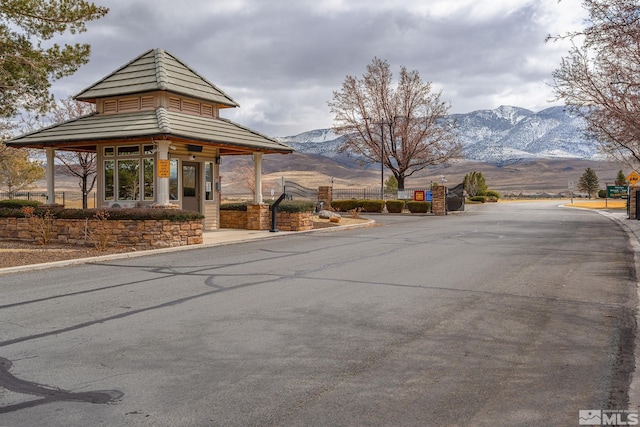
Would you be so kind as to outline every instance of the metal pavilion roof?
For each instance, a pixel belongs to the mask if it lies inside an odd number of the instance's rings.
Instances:
[[[78,118],[12,139],[8,144],[15,147],[25,147],[44,148],[50,146],[61,148],[70,148],[93,143],[134,139],[157,139],[168,138],[226,147],[236,147],[234,151],[274,153],[290,153],[294,151],[291,147],[226,119],[202,117],[159,108],[155,110],[110,115],[94,114]]]
[[[7,141],[8,146],[37,148],[52,147],[62,149],[95,150],[97,144],[118,141],[159,139],[164,138],[226,149],[222,153],[233,154],[246,154],[256,151],[267,153],[292,153],[292,148],[271,138],[226,119],[201,116],[158,107],[149,110],[106,114],[96,113],[51,126]],[[172,55],[161,49],[154,49],[146,52],[80,93],[75,98],[82,101],[94,102],[98,99],[163,91],[216,104],[221,108],[239,106],[234,100]]]
[[[144,53],[75,96],[77,100],[93,102],[97,99],[123,95],[149,92],[158,90],[166,91],[215,103],[223,107],[239,107],[238,103],[220,89],[201,76],[174,56],[162,49],[153,49]]]

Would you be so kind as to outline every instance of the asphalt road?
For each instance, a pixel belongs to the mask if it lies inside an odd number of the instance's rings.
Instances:
[[[548,202],[485,205],[476,210],[445,217],[376,216],[381,226],[357,230],[292,235],[277,239],[80,266],[0,276],[0,426],[365,426],[485,426],[578,425],[578,410],[624,407],[632,360],[636,301],[633,256],[626,235],[615,222],[593,212],[561,208]]]

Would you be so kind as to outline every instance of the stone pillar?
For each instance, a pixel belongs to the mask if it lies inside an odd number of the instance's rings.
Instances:
[[[269,206],[266,204],[253,204],[247,206],[247,230],[270,230],[270,215]]]
[[[258,152],[253,154],[254,165],[255,171],[255,183],[254,204],[260,204],[263,202],[262,197],[262,175],[261,177],[262,169],[262,158],[263,154]]]
[[[637,193],[640,192],[640,186],[629,186],[629,196],[630,194],[628,205],[629,219],[638,220],[636,213],[638,200]]]
[[[47,163],[46,170],[47,196],[47,205],[56,205],[55,192],[55,149],[52,147],[48,147],[45,149],[46,153],[46,159]]]
[[[446,187],[442,185],[434,185],[432,189],[432,214],[440,216],[447,214],[446,209]]]
[[[320,186],[318,189],[318,202],[322,202],[323,204],[323,209],[331,209],[332,193],[332,187],[330,186]]]
[[[169,189],[169,177],[163,177],[157,176],[157,204],[161,206],[167,206],[170,204]],[[171,145],[171,141],[167,140],[162,140],[160,141],[155,141],[157,145],[157,156],[158,162],[169,162],[169,150]],[[158,171],[156,171],[156,175],[158,175]]]

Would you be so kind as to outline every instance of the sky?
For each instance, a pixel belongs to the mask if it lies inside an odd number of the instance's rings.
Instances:
[[[535,112],[562,103],[553,99],[552,74],[570,48],[568,42],[544,42],[547,35],[563,34],[583,27],[586,14],[578,0],[221,0],[91,0],[110,9],[106,16],[88,24],[88,31],[82,34],[57,36],[57,43],[90,43],[93,49],[90,62],[73,75],[54,82],[52,90],[58,99],[74,95],[150,49],[162,47],[240,103],[239,109],[221,111],[220,115],[271,137],[293,136],[309,130],[331,128],[334,119],[327,104],[348,76],[361,77],[374,58],[388,60],[395,77],[402,66],[418,71],[423,81],[431,82],[435,91],[442,91],[442,99],[450,103],[450,113],[462,113],[508,105],[526,108]]]

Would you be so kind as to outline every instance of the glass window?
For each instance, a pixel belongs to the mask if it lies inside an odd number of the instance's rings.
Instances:
[[[118,160],[118,167],[117,180],[118,188],[118,200],[140,200],[140,160],[136,159],[131,159],[129,160]]]
[[[169,196],[170,200],[178,200],[179,193],[178,190],[178,159],[170,159],[170,167],[169,190]]]
[[[105,200],[113,201],[115,196],[115,186],[114,177],[115,161],[113,160],[108,160],[104,162],[104,196]]]
[[[107,157],[111,157],[115,155],[114,147],[104,147],[104,156]]]
[[[123,156],[140,155],[140,146],[135,145],[137,146],[118,146],[117,149],[117,155],[119,156]]]
[[[146,155],[151,155],[155,153],[155,150],[153,145],[144,145],[143,148],[143,154]]]
[[[143,159],[144,177],[144,200],[154,200],[154,159],[150,158]]]
[[[196,170],[196,166],[192,165],[183,165],[183,181],[182,185],[183,189],[183,197],[196,197],[196,177],[197,175]]]

